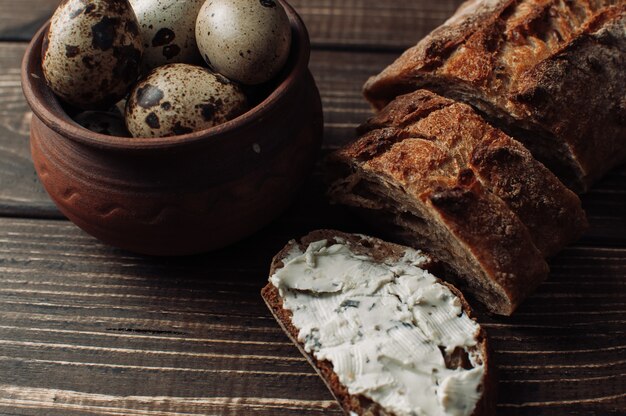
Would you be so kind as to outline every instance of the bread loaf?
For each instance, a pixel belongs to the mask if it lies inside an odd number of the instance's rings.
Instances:
[[[320,375],[347,414],[378,416],[423,415],[487,416],[495,414],[495,380],[485,332],[473,319],[469,305],[455,288],[439,281],[427,271],[431,263],[429,257],[415,250],[368,237],[324,230],[308,234],[298,242],[292,241],[273,259],[270,272],[270,283],[262,290],[262,296],[279,323]]]
[[[333,201],[357,208],[383,231],[414,247],[422,247],[450,266],[458,278],[455,282],[460,289],[466,289],[495,313],[509,315],[548,275],[548,266],[545,259],[579,237],[587,225],[579,198],[566,187],[519,143],[486,122],[471,107],[423,90],[399,97],[360,128],[361,138],[330,156],[330,166],[334,173],[329,193]]]
[[[469,0],[445,23],[404,54],[380,74],[371,78],[364,87],[364,94],[377,108],[381,108],[398,96],[424,87],[446,97],[468,103],[490,121],[523,143],[534,155],[575,191],[584,191],[611,168],[626,161],[626,33],[626,2],[619,0],[594,1],[590,0]]]

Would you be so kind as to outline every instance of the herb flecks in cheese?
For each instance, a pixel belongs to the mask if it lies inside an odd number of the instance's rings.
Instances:
[[[284,307],[292,312],[292,323],[299,331],[298,339],[317,359],[331,362],[335,372],[351,394],[359,394],[369,398],[396,415],[470,416],[479,398],[484,371],[483,360],[475,346],[479,326],[463,312],[460,300],[445,286],[437,282],[435,277],[419,267],[428,260],[418,252],[408,249],[403,258],[388,264],[376,262],[367,256],[353,253],[346,244],[329,244],[324,240],[310,244],[304,253],[296,248],[283,260],[284,266],[269,278],[282,296]],[[453,354],[455,350],[467,353],[467,365],[449,369],[443,356]]]

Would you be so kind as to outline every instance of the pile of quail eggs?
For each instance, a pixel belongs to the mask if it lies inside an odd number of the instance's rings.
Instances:
[[[49,29],[43,43],[42,58],[43,74],[50,88],[73,112],[75,121],[86,128],[103,134],[139,137],[163,137],[189,133],[221,124],[246,112],[261,91],[267,91],[287,61],[291,42],[291,29],[285,9],[275,0],[68,0],[60,5],[52,17]]]

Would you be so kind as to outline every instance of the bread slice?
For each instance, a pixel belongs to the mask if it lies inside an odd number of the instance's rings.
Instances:
[[[562,1],[558,0],[470,0],[463,4],[452,17],[365,85],[364,94],[377,108],[381,108],[398,96],[422,88],[472,105],[491,121],[524,144],[536,157],[576,191],[584,191],[611,168],[626,161],[626,70],[626,2],[618,0],[591,1],[587,0]]]
[[[510,315],[529,293],[547,277],[548,267],[545,258],[554,254],[581,235],[586,227],[586,220],[578,197],[570,191],[520,144],[486,122],[469,106],[444,98],[424,89],[397,98],[376,116],[361,127],[362,138],[331,155],[330,162],[332,182],[328,193],[333,201],[357,208],[372,222],[388,234],[414,247],[423,247],[450,266],[459,278],[454,283],[471,293],[494,313]]]
[[[495,376],[485,331],[472,319],[472,311],[460,292],[453,287],[438,280],[426,271],[432,264],[428,256],[412,249],[369,237],[319,229],[297,241],[292,241],[273,259],[270,271],[270,282],[262,291],[263,298],[280,325],[320,375],[347,415],[410,415],[411,406],[419,406],[428,414],[495,415]],[[444,406],[459,413],[443,413]]]

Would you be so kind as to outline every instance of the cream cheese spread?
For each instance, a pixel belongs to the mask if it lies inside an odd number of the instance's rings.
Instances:
[[[292,324],[299,330],[298,339],[316,359],[330,361],[340,381],[352,395],[363,395],[398,416],[471,416],[479,397],[484,371],[483,359],[477,349],[472,349],[479,326],[463,312],[460,300],[431,274],[420,267],[429,260],[419,252],[408,248],[403,258],[388,263],[377,262],[367,256],[353,253],[345,243],[330,244],[323,240],[310,244],[303,254],[296,246],[283,261],[284,267],[275,272],[270,281],[279,291],[284,307],[292,312]],[[443,353],[452,353],[457,347],[466,351],[472,368],[447,368]]]

